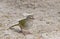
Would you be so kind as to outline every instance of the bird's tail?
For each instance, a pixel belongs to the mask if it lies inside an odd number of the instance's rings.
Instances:
[[[15,26],[18,26],[20,24],[17,24],[13,25],[6,30],[10,29]]]

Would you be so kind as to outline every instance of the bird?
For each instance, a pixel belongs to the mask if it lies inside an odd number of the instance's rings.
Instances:
[[[21,28],[21,32],[25,35],[26,34],[31,34],[28,30],[32,27],[34,18],[33,15],[28,15],[26,18],[18,21],[18,24],[12,25],[14,26],[9,27],[10,29],[15,26],[19,26]]]

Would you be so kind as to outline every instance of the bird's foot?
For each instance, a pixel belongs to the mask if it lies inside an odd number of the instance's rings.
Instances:
[[[33,34],[31,32],[27,31],[22,31],[23,35]]]

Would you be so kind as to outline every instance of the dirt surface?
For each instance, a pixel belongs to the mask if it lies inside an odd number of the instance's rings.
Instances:
[[[60,39],[60,0],[0,0],[0,39]],[[23,19],[28,16],[26,14],[33,14],[35,18],[34,22],[33,22],[33,27],[31,28],[31,30],[30,30],[32,32],[32,34],[29,34],[24,36],[22,33],[19,33],[20,30],[19,27],[14,27],[14,29],[9,29],[9,30],[7,30],[11,26],[18,23],[19,20]],[[14,30],[14,29],[16,29]],[[24,16],[25,15],[25,16]]]

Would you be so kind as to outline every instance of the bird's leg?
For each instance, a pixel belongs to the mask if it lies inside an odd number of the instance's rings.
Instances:
[[[25,32],[24,34],[23,29],[24,28],[20,27],[21,29],[20,33],[21,31],[24,36],[25,36]],[[22,26],[21,24],[20,26]]]
[[[22,32],[24,36],[28,34],[33,34],[28,31],[23,29],[22,30],[21,28],[21,32]]]
[[[21,29],[22,34],[25,36],[25,34],[23,30]]]

